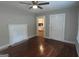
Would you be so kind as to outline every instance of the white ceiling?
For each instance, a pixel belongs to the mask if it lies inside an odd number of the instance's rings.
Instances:
[[[30,12],[35,13],[41,13],[46,11],[55,10],[63,8],[67,8],[73,6],[74,6],[79,2],[73,1],[46,1],[50,3],[49,5],[44,5],[40,6],[44,8],[42,9],[35,9],[37,10],[31,9],[27,9],[31,6],[27,5],[18,3],[20,2],[18,1],[3,1],[5,2],[1,1],[3,2],[0,1],[0,4],[9,5],[7,6],[13,7],[17,7],[19,9]],[[29,1],[25,1],[23,2],[32,3]],[[42,2],[46,2],[44,1],[39,1]]]

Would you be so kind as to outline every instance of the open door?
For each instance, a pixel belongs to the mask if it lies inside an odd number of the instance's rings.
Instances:
[[[37,34],[39,42],[39,48],[42,55],[44,53],[45,43],[45,38],[44,40],[45,33],[45,16],[40,16],[38,17],[37,18]]]
[[[40,16],[38,17],[37,18],[37,36],[43,37],[44,39],[45,33],[45,16]]]

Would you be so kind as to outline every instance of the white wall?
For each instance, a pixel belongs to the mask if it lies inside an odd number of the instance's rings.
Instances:
[[[27,24],[28,26],[27,25],[28,29],[27,28],[28,32],[28,36],[30,37],[34,35],[35,35],[35,18],[33,17],[36,17],[32,14],[28,13],[28,12],[15,7],[10,7],[8,4],[8,6],[4,4],[1,4],[0,2],[0,47],[4,45],[10,44],[9,43],[9,36],[8,25],[11,24]]]
[[[77,21],[78,23],[77,15],[77,11],[75,10],[68,10],[70,11],[66,12],[66,16],[65,25],[65,40],[75,43],[76,38],[77,34],[77,23],[78,25]]]

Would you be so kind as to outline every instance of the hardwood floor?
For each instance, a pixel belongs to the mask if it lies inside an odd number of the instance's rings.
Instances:
[[[41,46],[38,39],[40,39],[38,37],[34,37],[20,44],[13,46],[9,46],[7,50],[6,49],[7,52],[5,53],[8,53],[10,57],[39,57],[37,56],[42,57],[77,57],[78,56],[76,50],[75,45],[73,44],[66,43],[54,40],[50,39],[43,38],[45,39],[45,46],[43,49]],[[41,47],[41,48],[40,49],[40,47]]]

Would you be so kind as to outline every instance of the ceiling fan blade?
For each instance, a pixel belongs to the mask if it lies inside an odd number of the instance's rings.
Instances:
[[[32,5],[33,4],[22,2],[19,3],[22,4]]]
[[[38,8],[43,9],[42,7],[38,6]]]
[[[32,7],[29,7],[30,10]]]
[[[37,5],[46,5],[50,3],[48,2],[44,2],[46,3],[40,3]]]

